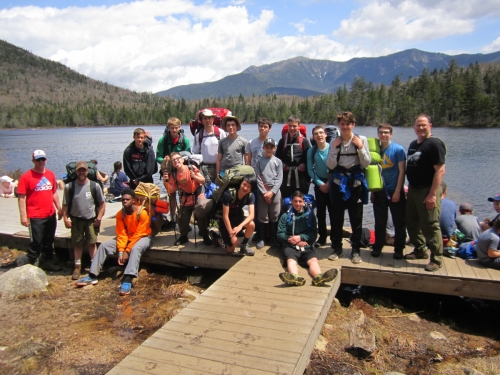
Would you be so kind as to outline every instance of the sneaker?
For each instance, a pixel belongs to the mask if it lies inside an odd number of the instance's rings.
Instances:
[[[59,271],[61,268],[58,266],[54,264],[52,259],[47,259],[42,255],[40,258],[38,267],[46,271]]]
[[[72,275],[72,280],[79,280],[79,279],[81,276],[81,265],[75,265]]]
[[[357,264],[361,263],[362,261],[361,256],[360,258],[360,253],[358,252],[354,252],[353,250],[352,256],[352,260],[351,258],[352,263]]]
[[[421,259],[428,259],[429,257],[429,256],[426,251],[422,252],[420,252],[412,251],[414,252],[404,255],[404,259],[410,260]]]
[[[330,269],[324,273],[319,275],[312,280],[312,285],[315,286],[321,286],[328,282],[332,281],[336,278],[338,274],[338,270],[336,269]]]
[[[209,230],[208,235],[212,241],[212,245],[217,247],[220,246],[219,242],[217,241],[221,238],[220,236],[217,232],[213,230]]]
[[[327,238],[321,237],[315,242],[314,246],[316,247],[320,247],[325,245],[326,243],[326,239]]]
[[[396,249],[393,255],[393,258],[396,259],[403,259],[404,257],[404,251],[401,249]]]
[[[130,294],[131,288],[132,288],[132,284],[128,282],[123,282],[121,285],[119,293],[119,295],[123,296],[126,295]]]
[[[378,257],[380,256],[382,252],[381,249],[373,249],[371,252],[371,256],[374,257]]]
[[[288,285],[301,286],[305,285],[306,280],[302,277],[293,275],[288,272],[284,272],[279,274],[279,278],[286,284]]]
[[[256,247],[258,249],[262,249],[265,245],[264,241],[263,240],[259,240],[261,241],[257,242]]]
[[[256,253],[253,250],[252,251],[248,245],[249,244],[241,244],[240,248],[239,253],[242,254],[249,256],[252,256]]]
[[[76,282],[75,281],[75,286],[80,287],[86,286],[89,285],[96,285],[98,284],[98,280],[93,278],[89,276],[85,276],[87,277],[82,278]]]
[[[334,261],[338,259],[342,256],[343,253],[343,249],[335,249],[332,244],[332,248],[334,248],[334,253],[329,256],[328,259],[329,260]]]
[[[180,236],[174,243],[175,246],[181,245],[187,242],[189,242],[189,240],[187,236]]]
[[[203,236],[203,243],[206,245],[213,245],[213,242],[209,235],[208,234]]]
[[[456,249],[452,247],[444,247],[443,251],[443,255],[448,257],[452,259],[456,259]]]
[[[431,261],[430,263],[425,266],[425,271],[432,272],[438,271],[441,267],[441,266]]]

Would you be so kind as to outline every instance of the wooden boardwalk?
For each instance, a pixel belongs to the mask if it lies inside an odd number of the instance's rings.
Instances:
[[[350,260],[350,245],[344,240],[344,253],[339,260],[332,262],[325,259],[333,252],[330,247],[325,246],[317,250],[323,272],[333,267],[340,269],[339,276],[332,285],[319,288],[308,285],[301,287],[285,287],[277,276],[282,270],[279,250],[267,248],[258,251],[255,257],[228,256],[222,249],[204,245],[200,238],[194,246],[194,232],[189,232],[190,242],[178,247],[173,246],[175,239],[174,232],[160,233],[154,240],[152,248],[143,255],[142,261],[173,266],[218,268],[230,270],[208,289],[114,368],[109,374],[302,374],[336,292],[341,283],[488,299],[500,301],[500,271],[486,268],[477,260],[468,260],[444,258],[443,268],[432,274],[423,269],[429,260],[394,260],[392,256],[393,247],[385,247],[380,257],[372,258],[368,249],[361,249],[362,264],[352,264]],[[20,225],[16,199],[2,199],[0,205],[0,244],[26,249],[30,238],[27,229]],[[99,240],[104,241],[114,237],[114,214],[120,209],[121,203],[108,205]],[[71,249],[68,230],[58,221],[56,246]],[[309,280],[304,269],[300,273]],[[406,253],[411,252],[413,248],[407,248]]]

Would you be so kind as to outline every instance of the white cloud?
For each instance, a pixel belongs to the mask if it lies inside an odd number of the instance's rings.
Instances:
[[[500,37],[499,37],[496,39],[490,44],[484,47],[483,47],[481,51],[484,53],[490,53],[500,51]]]
[[[306,25],[307,24],[314,24],[317,22],[306,18],[298,22],[289,23],[289,24],[297,29],[299,33],[304,33]]]
[[[237,6],[217,7],[210,3],[196,6],[188,0],[169,0],[151,1],[147,0],[107,7],[66,8],[62,9],[30,7],[19,7],[0,11],[0,30],[5,40],[40,55],[60,62],[90,77],[138,91],[161,91],[178,85],[211,81],[240,72],[249,66],[266,64],[298,56],[325,59],[346,60],[352,57],[366,55],[366,52],[354,47],[346,48],[324,35],[279,37],[267,34],[266,30],[274,18],[274,11],[264,10],[256,17],[249,15],[245,7]]]

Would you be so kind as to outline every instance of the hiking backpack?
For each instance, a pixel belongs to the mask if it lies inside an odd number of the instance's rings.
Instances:
[[[223,119],[227,116],[232,114],[230,110],[226,108],[201,108],[197,113],[194,119],[190,121],[190,130],[193,135],[200,132],[201,129],[203,129],[203,125],[199,117],[202,112],[207,109],[211,110],[215,114],[214,123],[217,127],[221,125]]]
[[[139,184],[135,190],[136,198],[140,198],[141,204],[137,210],[137,220],[139,221],[141,212],[144,208],[147,211],[150,218],[150,226],[152,230],[152,236],[154,236],[161,231],[161,228],[164,222],[163,211],[161,208],[164,208],[165,204],[157,205],[161,209],[156,209],[156,201],[160,199],[160,188],[156,185],[152,183],[147,183],[139,182]],[[126,215],[123,207],[122,209],[122,215]]]
[[[307,224],[310,229],[312,225],[312,216],[314,216],[314,208],[316,208],[316,201],[313,195],[309,194],[304,194],[304,208],[306,211]],[[287,215],[287,222],[286,220],[287,227],[292,222],[294,214],[293,212],[292,197],[286,197],[283,202]]]
[[[77,177],[76,172],[76,166],[77,162],[71,162],[66,165],[66,177],[63,181],[65,185],[71,182],[76,181]],[[88,179],[97,183],[102,187],[102,183],[98,180],[97,175],[97,169],[96,164],[90,161],[87,161],[88,171],[87,177]]]

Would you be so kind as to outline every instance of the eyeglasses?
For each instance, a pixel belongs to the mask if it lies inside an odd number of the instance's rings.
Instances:
[[[172,163],[178,162],[182,162],[180,161],[184,158],[181,157],[177,157],[179,158],[171,159]]]
[[[44,158],[40,158],[35,160],[37,162],[45,161],[48,159]]]
[[[378,133],[382,135],[389,135],[392,134],[388,131],[379,131]]]

